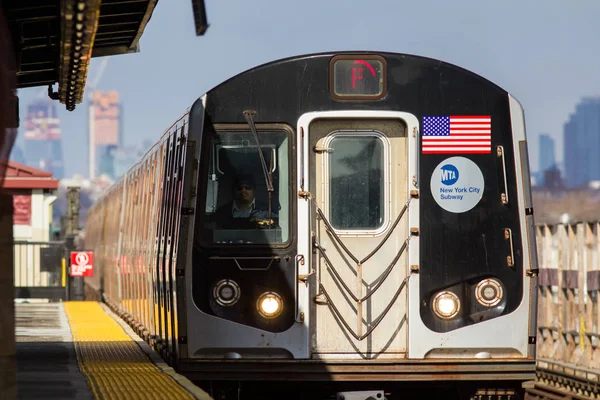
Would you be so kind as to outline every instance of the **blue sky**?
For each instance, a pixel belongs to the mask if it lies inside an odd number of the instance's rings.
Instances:
[[[450,62],[478,73],[500,85],[520,100],[525,109],[533,171],[537,169],[537,137],[540,132],[547,132],[557,139],[557,159],[562,160],[562,127],[581,96],[600,96],[600,23],[600,2],[593,0],[570,2],[563,0],[444,1],[422,0],[410,2],[395,0],[313,0],[293,1],[278,0],[230,1],[205,0],[210,27],[204,36],[195,36],[190,0],[160,0],[141,40],[141,53],[111,57],[98,86],[102,90],[119,90],[124,107],[124,140],[126,145],[141,143],[144,139],[157,140],[165,129],[197,98],[215,85],[244,70],[269,61],[298,54],[335,50],[378,50],[422,55]],[[63,150],[65,157],[66,176],[87,172],[86,111],[81,104],[73,113],[60,106],[59,113],[63,130]],[[28,104],[43,88],[20,90],[22,122]],[[93,78],[101,59],[93,59],[88,77]]]

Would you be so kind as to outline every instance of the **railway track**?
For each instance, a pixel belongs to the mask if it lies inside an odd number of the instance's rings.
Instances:
[[[526,390],[525,400],[573,400],[582,400],[597,399],[600,397],[593,397],[581,394],[577,394],[572,392],[567,388],[558,387],[551,385],[536,383],[534,388]]]
[[[536,400],[540,399],[557,400],[569,399],[570,400],[579,400],[600,399],[600,375],[595,371],[582,368],[576,368],[575,366],[554,361],[546,360],[538,361],[537,378],[534,388],[528,389],[525,398],[527,400]]]

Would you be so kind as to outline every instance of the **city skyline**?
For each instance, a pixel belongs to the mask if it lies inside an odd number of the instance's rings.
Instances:
[[[538,149],[539,157],[537,169],[538,172],[543,172],[549,169],[557,166],[555,147],[555,140],[551,136],[546,133],[540,133],[538,136],[539,139],[538,144]]]
[[[88,168],[85,175],[82,170],[62,176],[66,177],[82,175],[91,180],[102,175],[108,175],[112,180],[117,179],[138,160],[136,156],[140,156],[156,142],[147,138],[132,145],[123,146],[125,134],[122,128],[123,104],[119,102],[119,92],[114,90],[92,92],[91,100],[88,104],[88,156],[97,153],[95,161],[91,156],[87,161]],[[589,121],[584,135],[589,138],[593,138],[600,149],[600,97],[582,96],[574,106],[574,110],[563,124],[562,139],[572,145],[564,147],[562,152],[556,152],[558,139],[545,132],[528,135],[530,153],[534,152],[538,154],[537,164],[530,158],[530,166],[532,173],[541,179],[546,170],[556,168],[560,170],[563,178],[575,185],[582,185],[574,177],[583,167],[571,165],[570,176],[567,176],[567,167],[560,159],[565,159],[564,152],[572,151],[573,141],[566,141],[566,137],[574,135],[573,129],[574,119],[585,110],[589,113],[591,108],[594,123],[591,128],[593,132],[589,132],[590,126]],[[19,132],[25,143],[30,139],[52,133],[54,138],[60,140],[60,118],[56,117],[56,105],[45,99],[37,99],[27,106],[28,112],[25,125],[20,125]],[[17,145],[11,155],[12,160],[45,170],[29,157],[24,157],[28,152]],[[40,107],[52,110],[47,112],[50,130],[41,134],[39,121],[34,125],[33,113],[40,113]],[[600,180],[600,161],[598,161],[597,175],[591,176],[589,180]],[[96,138],[92,135],[92,127],[103,134]],[[579,163],[586,158],[577,155],[572,158]],[[97,172],[90,175],[92,164],[95,164]],[[590,147],[584,140],[582,147]],[[538,185],[543,183],[538,181]]]
[[[118,91],[113,89],[93,91],[92,95],[99,93],[96,102],[102,101],[104,108],[114,108],[118,110],[105,119],[115,119],[116,132],[109,135],[112,139],[102,138],[98,144],[100,154],[110,155],[114,152],[124,148],[131,148],[144,143],[152,145],[158,140],[160,136],[150,139],[146,136],[140,140],[133,139],[133,143],[129,142],[125,145],[124,137],[130,136],[134,139],[137,135],[124,135],[122,119],[122,112],[124,105],[119,99]],[[528,141],[530,150],[530,164],[532,172],[544,172],[541,168],[540,139],[544,137],[552,140],[553,144],[554,162],[564,174],[564,154],[565,150],[564,143],[564,126],[568,124],[568,119],[561,126],[558,135],[545,132],[527,132]],[[16,160],[13,156],[19,158],[25,153],[26,129],[23,123],[21,123],[16,145],[10,158]],[[84,175],[90,177],[91,159],[87,158],[84,162],[86,168],[69,171],[65,171],[64,176]],[[600,97],[582,95],[572,106],[573,111],[567,116],[571,119],[577,111],[577,105],[588,100],[596,100],[600,102]],[[90,134],[90,128],[91,120],[84,121],[86,133],[87,153],[91,155]],[[55,114],[58,102],[45,98],[41,100],[37,98],[30,104],[53,104]],[[88,118],[94,107],[94,100],[82,103],[82,106],[87,106],[88,110],[80,110]],[[112,127],[110,122],[102,121],[100,125],[102,129]],[[111,100],[99,98],[103,96],[116,96]],[[95,163],[97,169],[101,168],[97,159]],[[93,176],[101,175],[104,171],[100,171]],[[115,102],[110,105],[106,102]],[[140,149],[143,151],[148,149]]]

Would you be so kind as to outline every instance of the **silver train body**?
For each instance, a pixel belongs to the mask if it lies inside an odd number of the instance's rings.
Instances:
[[[167,130],[159,142],[89,210],[84,248],[95,251],[98,269],[85,285],[130,321],[140,334],[177,370],[210,389],[237,387],[236,394],[277,388],[290,394],[309,393],[321,383],[331,385],[333,393],[382,389],[394,398],[443,393],[469,398],[485,392],[498,398],[521,398],[523,384],[535,378],[536,294],[537,267],[524,114],[518,100],[502,89],[467,70],[436,60],[394,53],[349,52],[305,55],[273,62],[242,73],[201,96],[188,111]],[[252,224],[238,225],[232,201],[243,190],[254,192]]]

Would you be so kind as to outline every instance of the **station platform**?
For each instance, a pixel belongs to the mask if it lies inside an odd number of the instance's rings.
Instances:
[[[208,400],[212,398],[186,378],[176,373],[157,354],[105,305],[95,302],[33,303],[17,303],[15,305],[16,320],[17,380],[19,399],[171,399]]]

